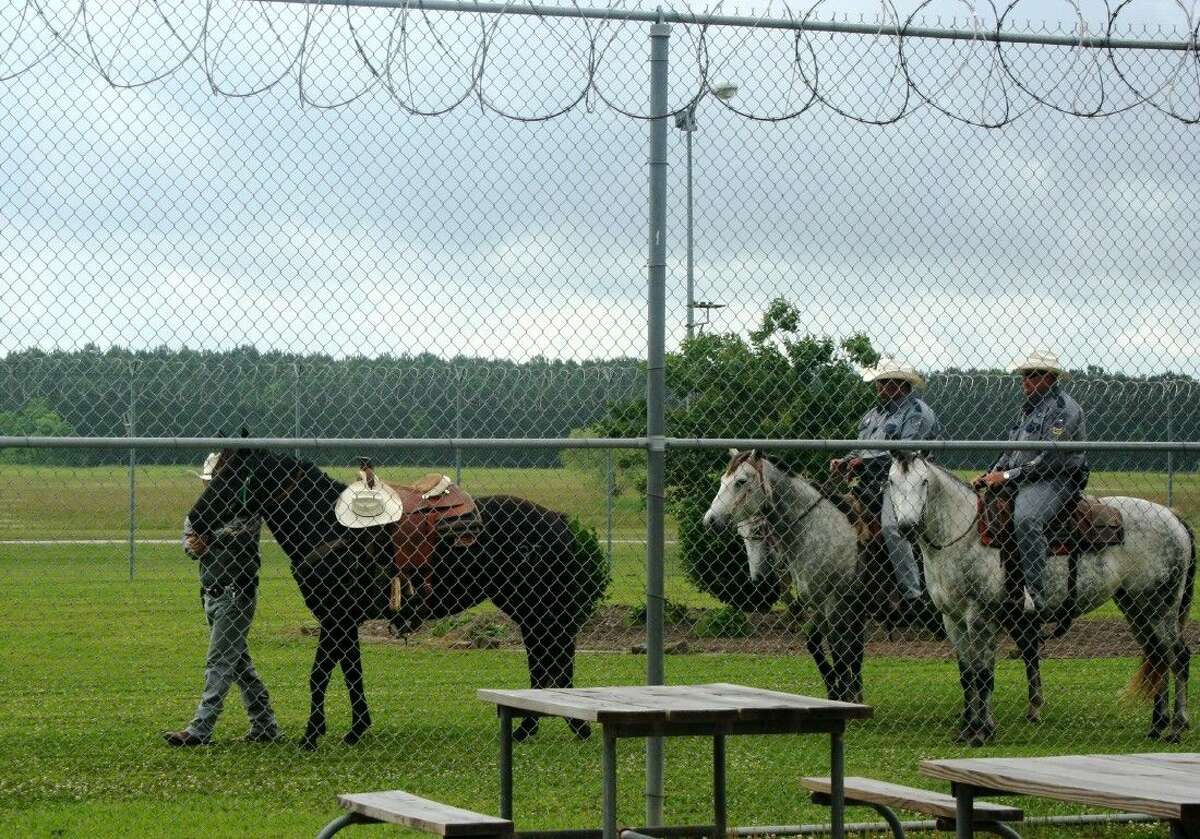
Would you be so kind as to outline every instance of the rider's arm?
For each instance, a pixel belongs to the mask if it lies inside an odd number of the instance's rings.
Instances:
[[[1008,480],[1017,483],[1048,478],[1062,477],[1082,467],[1083,453],[1051,449],[1047,449],[1038,454],[1035,458],[1022,466],[1009,470]],[[1082,410],[1072,403],[1063,402],[1048,414],[1036,439],[1052,442],[1086,441],[1086,426]]]

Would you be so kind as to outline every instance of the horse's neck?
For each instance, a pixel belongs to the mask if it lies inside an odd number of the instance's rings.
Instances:
[[[933,480],[930,485],[931,493],[926,505],[924,529],[928,542],[932,545],[940,545],[950,549],[964,551],[975,542],[969,535],[964,535],[968,529],[973,528],[976,518],[976,496],[972,490],[938,468],[930,468]]]
[[[332,538],[333,510],[338,494],[345,487],[314,466],[296,461],[290,461],[281,466],[291,471],[303,468],[306,474],[281,502],[267,509],[264,517],[280,545],[292,559],[303,557],[319,544]]]
[[[789,476],[773,466],[768,466],[766,478],[770,482],[773,496],[772,505],[772,515],[774,528],[783,542],[799,541],[816,521],[812,515],[822,499],[818,490],[800,476]]]

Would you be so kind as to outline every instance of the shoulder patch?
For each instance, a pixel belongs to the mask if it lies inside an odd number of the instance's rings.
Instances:
[[[1066,422],[1064,417],[1057,417],[1051,425],[1049,430],[1051,434],[1057,437],[1061,436],[1066,430]]]

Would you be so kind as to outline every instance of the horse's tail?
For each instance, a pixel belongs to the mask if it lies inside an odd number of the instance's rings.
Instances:
[[[1193,528],[1185,522],[1180,515],[1176,513],[1177,518],[1186,531],[1189,539],[1189,563],[1184,579],[1184,588],[1182,594],[1179,611],[1179,627],[1182,634],[1189,615],[1194,595],[1196,567],[1197,562],[1195,536]]]

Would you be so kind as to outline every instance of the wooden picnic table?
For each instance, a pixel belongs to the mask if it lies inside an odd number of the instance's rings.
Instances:
[[[873,712],[869,706],[724,683],[684,686],[634,686],[564,689],[478,690],[478,697],[497,706],[500,719],[500,816],[512,819],[512,716],[554,716],[597,723],[602,727],[603,751],[602,839],[617,839],[616,740],[622,737],[708,736],[713,739],[714,836],[724,836],[727,830],[725,767],[725,739],[727,735],[821,733],[830,734],[831,814],[833,837],[841,839],[844,832],[844,733],[848,720],[870,718]]]
[[[1036,796],[1149,815],[1170,822],[1172,837],[1200,838],[1200,753],[1142,753],[1136,754],[930,760],[921,762],[920,771],[927,776],[951,781],[957,802],[956,836],[962,838],[972,836],[971,818],[962,818],[963,812],[969,812],[975,795],[1015,794]]]

